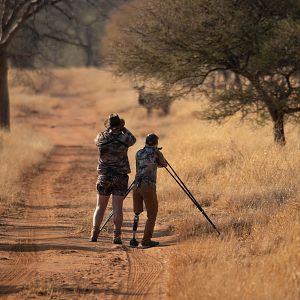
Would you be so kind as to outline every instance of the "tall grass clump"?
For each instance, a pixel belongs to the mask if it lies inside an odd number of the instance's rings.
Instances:
[[[271,128],[256,129],[233,120],[225,125],[217,126],[195,120],[187,121],[183,118],[181,123],[171,125],[169,135],[163,140],[165,156],[216,224],[222,235],[218,237],[200,213],[167,173],[161,172],[160,179],[164,184],[159,186],[159,193],[161,200],[161,216],[170,219],[171,225],[182,241],[171,259],[172,269],[170,282],[172,299],[298,299],[300,295],[300,215],[299,211],[300,205],[300,155],[299,134],[295,128],[290,127],[288,144],[284,147],[275,146],[269,133]]]
[[[22,176],[29,171],[40,162],[44,158],[46,153],[50,150],[51,146],[45,138],[37,134],[33,134],[32,129],[25,127],[14,127],[10,133],[4,131],[0,131],[0,204],[2,209],[11,205],[15,204],[17,200],[16,197],[21,187]]]
[[[171,277],[171,299],[178,299],[299,299],[300,295],[299,285],[300,281],[300,243],[299,232],[300,228],[299,215],[299,201],[292,201],[287,207],[272,211],[267,223],[263,224],[254,222],[250,232],[246,235],[236,234],[234,229],[220,238],[211,236],[207,237],[197,237],[179,245],[172,258]]]

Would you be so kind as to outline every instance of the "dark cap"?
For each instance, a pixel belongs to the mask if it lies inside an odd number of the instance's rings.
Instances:
[[[152,133],[150,134],[148,134],[146,138],[146,144],[150,146],[158,145],[158,142],[159,138],[156,134]]]

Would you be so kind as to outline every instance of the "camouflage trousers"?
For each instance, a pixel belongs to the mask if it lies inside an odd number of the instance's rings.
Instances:
[[[97,191],[100,195],[106,196],[110,196],[111,194],[119,196],[125,196],[126,193],[128,188],[128,175],[124,174],[111,174],[113,175],[107,174],[100,174],[97,181],[96,185]]]

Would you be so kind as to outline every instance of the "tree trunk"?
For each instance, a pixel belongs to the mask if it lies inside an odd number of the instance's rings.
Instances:
[[[273,121],[273,125],[274,139],[275,143],[282,146],[286,144],[284,129],[284,114],[281,112],[276,111],[272,116]]]
[[[0,129],[5,129],[9,130],[10,128],[10,121],[9,102],[8,81],[8,73],[7,54],[6,49],[0,47]]]
[[[84,50],[85,48],[85,53],[86,59],[85,66],[89,68],[90,67],[94,66],[93,52],[91,48],[89,47],[85,47]]]
[[[267,94],[262,88],[260,84],[258,79],[254,80],[252,79],[254,78],[248,78],[251,83],[252,83],[256,90],[258,92],[262,99],[265,99],[265,104],[271,116],[273,123],[273,129],[274,141],[277,145],[284,146],[286,143],[284,129],[284,113],[279,109],[275,106],[271,98],[268,97]],[[276,98],[275,101],[276,103]]]
[[[86,58],[86,67],[90,67],[94,66],[94,55],[92,45],[93,45],[92,36],[90,28],[86,27],[85,34],[86,42],[86,46],[84,47]]]
[[[242,88],[242,84],[240,76],[235,73],[234,74],[234,83],[235,87],[236,87],[241,90]]]
[[[170,105],[172,104],[168,103],[166,103],[161,107],[163,115],[166,116],[170,114]]]

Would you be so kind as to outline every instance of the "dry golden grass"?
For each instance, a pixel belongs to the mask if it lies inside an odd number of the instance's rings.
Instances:
[[[10,80],[11,86],[10,91],[11,105],[12,117],[36,117],[34,116],[44,117],[54,113],[61,105],[60,100],[55,93],[57,89],[63,90],[65,85],[65,81],[57,76],[56,73],[39,73],[28,71],[26,71],[26,76],[30,77],[30,82],[22,80],[15,83],[13,79],[16,75],[13,69],[10,74]],[[32,86],[37,86],[37,88],[32,88]]]
[[[53,113],[59,106],[59,101],[51,97],[46,93],[36,93],[29,89],[19,83],[12,84],[12,79],[14,71],[12,71],[10,75],[11,88],[10,91],[12,119],[12,125],[11,132],[0,131],[0,200],[1,210],[14,205],[18,202],[17,196],[21,188],[20,184],[22,177],[32,170],[44,159],[46,154],[50,151],[51,147],[50,143],[43,135],[36,133],[32,127],[26,121],[28,117],[37,116],[42,117]],[[36,80],[32,82],[44,89],[46,87],[41,85],[46,79],[41,78],[38,74],[33,74],[32,80]]]
[[[20,190],[20,182],[23,175],[28,172],[42,160],[51,147],[47,140],[43,137],[36,134],[32,135],[32,128],[21,126],[12,128],[11,133],[0,131],[0,204],[2,208],[15,204],[17,200],[16,196]]]
[[[172,260],[171,299],[299,299],[299,272],[300,264],[299,249],[300,245],[299,234],[300,227],[299,218],[299,202],[292,202],[286,207],[274,211],[266,210],[265,215],[269,212],[271,216],[267,217],[267,224],[262,224],[253,222],[251,232],[244,234],[236,234],[234,228],[222,238],[215,238],[211,236],[196,238],[179,246]]]
[[[172,125],[169,133],[162,141],[165,148],[164,152],[169,161],[211,217],[222,233],[222,237],[218,238],[200,213],[179,189],[168,174],[161,172],[159,184],[159,193],[161,202],[161,212],[166,219],[173,215],[171,225],[185,242],[180,245],[171,260],[172,269],[171,276],[171,299],[298,299],[300,295],[300,224],[299,219],[300,197],[300,155],[299,132],[296,127],[288,127],[288,145],[282,149],[273,145],[271,126],[257,130],[233,121],[223,126],[215,126],[202,122],[181,118],[182,124]]]

